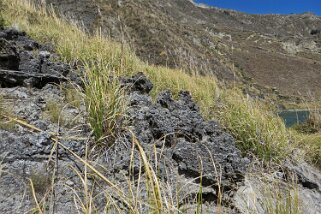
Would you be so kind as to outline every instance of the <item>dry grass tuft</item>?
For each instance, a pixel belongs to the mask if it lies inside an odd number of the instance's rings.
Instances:
[[[249,97],[244,97],[241,92],[236,89],[225,91],[221,98],[222,105],[220,109],[218,117],[220,118],[221,123],[225,125],[236,138],[239,146],[243,151],[252,153],[259,156],[262,160],[269,161],[273,160],[276,161],[282,160],[290,153],[292,148],[290,144],[290,133],[286,128],[282,120],[275,115],[268,106],[258,101],[254,100]]]

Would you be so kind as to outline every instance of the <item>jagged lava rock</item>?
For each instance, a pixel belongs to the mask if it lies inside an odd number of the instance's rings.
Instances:
[[[191,94],[186,91],[179,92],[177,101],[174,99],[170,91],[163,91],[157,96],[155,104],[147,93],[152,89],[150,81],[141,73],[122,82],[124,82],[132,84],[127,97],[129,104],[127,125],[133,130],[136,136],[142,144],[157,144],[160,148],[164,144],[158,142],[164,142],[169,154],[171,154],[171,159],[178,164],[179,173],[183,174],[188,177],[199,177],[202,170],[203,178],[203,184],[207,186],[216,185],[219,177],[221,177],[221,184],[227,189],[232,189],[235,183],[242,181],[248,163],[247,159],[242,157],[240,152],[235,145],[235,141],[231,135],[223,131],[215,121],[206,121],[201,115],[198,106],[193,102]],[[201,162],[203,170],[200,169]]]
[[[0,36],[0,67],[4,69],[10,69],[17,70],[19,66],[19,60],[16,48],[11,45],[10,44],[8,41],[2,38],[1,39],[1,34]]]
[[[149,93],[152,90],[153,86],[152,82],[141,72],[136,73],[133,77],[127,78],[120,78],[120,81],[121,87],[126,88],[127,91],[131,91],[132,92],[136,91],[143,94],[145,93]]]
[[[56,169],[51,160],[55,159],[59,166],[57,172],[59,178],[55,184],[56,189],[55,208],[55,213],[75,213],[76,209],[72,200],[72,194],[65,183],[80,183],[75,181],[75,174],[69,170],[71,165],[76,165],[71,159],[70,154],[60,147],[56,151],[56,157],[53,157],[54,145],[53,136],[57,134],[61,137],[59,141],[82,157],[85,150],[85,143],[91,135],[85,120],[85,107],[83,102],[78,108],[67,104],[65,93],[61,88],[70,87],[67,82],[62,82],[72,74],[78,78],[67,64],[57,61],[58,57],[44,45],[39,44],[26,36],[24,32],[13,29],[4,30],[0,28],[0,90],[1,104],[0,129],[0,213],[27,213],[34,208],[34,203],[30,194],[29,179],[36,175],[33,181],[41,181],[36,190],[38,197],[42,197],[45,192],[51,188],[51,183],[46,181]],[[47,109],[49,102],[55,102],[57,107],[66,106],[60,110],[60,116],[65,120],[58,122],[50,119],[50,113]],[[72,135],[76,139],[67,139]],[[13,117],[16,122],[11,124]],[[72,128],[77,125],[77,129]],[[49,206],[52,211],[52,205]]]
[[[4,87],[27,86],[40,88],[44,87],[48,83],[59,83],[66,80],[67,77],[73,81],[79,83],[79,78],[72,70],[70,66],[60,61],[58,57],[49,46],[40,44],[29,38],[25,32],[19,31],[13,28],[7,29],[0,30],[0,76],[1,74],[0,84]]]

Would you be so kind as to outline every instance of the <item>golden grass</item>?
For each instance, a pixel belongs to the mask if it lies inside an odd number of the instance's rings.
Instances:
[[[299,195],[300,193],[298,187],[298,185],[296,181],[289,181],[289,184],[286,184],[279,181],[273,181],[272,184],[267,184],[266,187],[264,197],[262,204],[263,207],[266,214],[301,214],[303,210],[302,211],[301,203],[299,199]]]
[[[251,152],[264,160],[268,161],[273,160],[277,161],[287,156],[291,152],[290,137],[290,133],[286,128],[281,119],[277,117],[268,107],[267,105],[254,100],[249,97],[245,97],[241,92],[236,89],[225,90],[225,93],[221,96],[223,105],[218,112],[221,123],[225,125],[236,138],[242,151]]]
[[[318,133],[314,134],[297,134],[296,137],[296,147],[300,148],[301,149],[305,152],[305,159],[311,162],[320,169],[321,169],[321,133]]]

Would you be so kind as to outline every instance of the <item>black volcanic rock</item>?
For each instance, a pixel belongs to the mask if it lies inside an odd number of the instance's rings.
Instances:
[[[192,99],[190,93],[186,91],[181,91],[178,95],[178,100],[174,99],[170,91],[164,91],[158,94],[155,103],[146,92],[146,87],[132,87],[136,90],[129,91],[128,99],[127,124],[133,131],[139,141],[147,151],[153,145],[159,148],[165,147],[168,159],[174,161],[179,173],[187,177],[197,178],[203,173],[203,186],[217,186],[219,177],[221,177],[221,184],[227,190],[234,189],[237,182],[242,182],[248,161],[241,156],[241,152],[235,147],[235,141],[231,135],[223,131],[215,121],[206,121],[201,115],[199,109]],[[140,80],[150,86],[148,79],[141,73],[122,81],[129,82],[140,83]],[[129,166],[129,156],[127,160],[115,161],[124,164],[124,167]],[[122,154],[123,158],[128,155]],[[200,168],[201,164],[203,168]]]
[[[6,40],[2,38],[1,39],[1,35],[0,36],[0,68],[14,70],[18,70],[19,66],[19,57],[16,48],[13,46]],[[1,33],[1,30],[0,32]]]
[[[70,66],[59,61],[57,55],[51,52],[48,52],[48,48],[39,44],[25,35],[27,33],[12,28],[10,29],[6,29],[0,30],[0,76],[1,74],[0,84],[4,87],[11,87],[27,85],[33,87],[42,88],[48,83],[58,83],[62,81],[66,81],[67,77],[76,82],[79,83],[79,77],[73,72],[71,72]]]
[[[127,91],[131,91],[132,92],[136,91],[145,94],[143,93],[147,93],[147,94],[152,90],[153,86],[153,85],[149,79],[141,72],[139,72],[132,77],[130,78],[122,78],[120,79],[120,83],[122,87],[126,88]]]
[[[240,152],[232,146],[227,146],[229,142],[233,144],[233,139],[227,135],[225,136],[219,136],[216,140],[213,138],[207,142],[196,144],[188,142],[183,139],[179,139],[177,144],[173,152],[173,159],[178,162],[178,166],[179,172],[189,177],[198,178],[201,174],[201,168],[202,170],[202,184],[205,186],[215,186],[220,185],[224,187],[225,191],[235,189],[235,183],[243,181],[246,167],[248,162],[240,156]]]
[[[66,183],[76,183],[73,172],[69,170],[69,166],[77,167],[76,163],[70,160],[70,153],[60,147],[55,148],[54,136],[60,135],[59,141],[80,156],[84,156],[85,146],[85,139],[90,138],[90,131],[86,123],[84,110],[85,106],[81,101],[78,109],[67,103],[66,93],[62,88],[67,90],[72,87],[67,80],[72,72],[69,66],[60,61],[54,52],[50,51],[42,45],[27,37],[25,33],[14,29],[4,29],[0,27],[0,156],[1,169],[0,184],[0,213],[28,213],[35,205],[28,199],[30,191],[29,178],[33,181],[36,194],[42,197],[45,194],[50,194],[51,180],[54,171],[57,179],[54,184],[59,187],[55,189],[55,213],[72,213],[76,209],[72,200],[72,196],[67,189]],[[49,106],[54,106],[59,113],[59,122],[53,118],[53,112]],[[52,159],[57,163],[57,168],[52,165]],[[71,135],[78,136],[74,139],[67,139]],[[77,130],[72,131],[71,126],[77,126]]]

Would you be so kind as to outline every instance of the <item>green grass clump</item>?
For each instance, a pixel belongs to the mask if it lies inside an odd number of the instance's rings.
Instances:
[[[321,133],[318,133],[314,134],[309,134],[311,135],[303,134],[298,134],[296,138],[297,140],[296,145],[297,143],[297,147],[302,149],[305,153],[305,159],[309,161],[319,168],[320,170],[321,168]]]
[[[121,127],[121,118],[125,116],[126,104],[124,97],[124,90],[120,88],[117,78],[112,78],[108,69],[102,69],[98,67],[86,65],[87,74],[85,84],[85,101],[87,109],[89,116],[90,123],[93,129],[95,135],[98,140],[105,138],[111,140],[115,137],[116,129],[118,132]]]
[[[239,147],[245,152],[249,152],[259,156],[262,159],[266,161],[275,160],[283,160],[291,151],[291,147],[289,144],[290,135],[284,124],[280,118],[276,117],[274,113],[264,104],[243,95],[241,92],[236,89],[231,89],[224,92],[221,97],[222,106],[218,112],[218,116],[220,119],[221,123],[227,127],[237,140]]]

